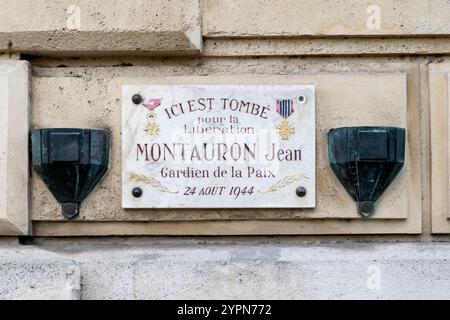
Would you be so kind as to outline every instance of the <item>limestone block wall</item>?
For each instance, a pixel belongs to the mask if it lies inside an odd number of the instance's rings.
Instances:
[[[115,1],[95,1],[85,0],[79,1],[61,0],[53,1],[41,0],[37,1],[29,0],[22,1],[4,0],[1,3],[2,9],[0,13],[0,50],[24,53],[40,53],[57,56],[77,54],[116,54],[121,52],[126,55],[143,53],[150,54],[187,54],[192,55],[198,53],[201,48],[200,18],[199,2],[195,0],[181,1],[147,0],[127,2]]]
[[[22,1],[2,0],[0,4],[0,65],[26,64],[31,72],[26,74],[29,92],[24,87],[19,95],[30,98],[29,126],[27,112],[19,113],[23,118],[8,122],[1,130],[13,130],[19,122],[28,128],[65,127],[101,128],[111,131],[111,155],[109,172],[82,206],[78,219],[68,221],[61,214],[59,205],[36,173],[30,169],[22,194],[30,189],[24,209],[12,211],[5,193],[13,184],[15,179],[6,179],[0,189],[1,218],[12,226],[18,225],[11,215],[25,217],[31,228],[0,228],[3,235],[64,236],[141,236],[145,235],[270,236],[274,235],[307,236],[317,240],[338,239],[447,240],[450,233],[450,211],[448,207],[448,124],[447,120],[450,53],[450,4],[446,0],[398,1],[387,0],[371,1],[338,0],[334,1],[194,0],[184,1],[143,0],[126,2],[115,0],[100,1],[96,0],[26,0]],[[316,88],[316,180],[317,206],[313,209],[210,209],[192,210],[168,209],[124,210],[121,205],[121,86],[139,84],[313,84]],[[335,126],[386,125],[403,127],[407,130],[406,161],[401,174],[379,201],[376,216],[364,220],[357,214],[354,203],[336,179],[328,163],[326,133]],[[4,161],[0,159],[0,176],[16,177],[25,165]],[[16,137],[18,145],[28,144],[28,135],[23,131]],[[22,102],[2,106],[2,112],[15,111]],[[13,146],[0,141],[3,153]],[[30,155],[22,152],[26,165]]]

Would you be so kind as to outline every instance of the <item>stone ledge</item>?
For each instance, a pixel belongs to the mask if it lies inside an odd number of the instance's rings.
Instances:
[[[402,55],[415,55],[413,56],[436,54],[450,54],[450,38],[381,38],[377,37],[355,38],[351,37],[345,38],[327,37],[329,38],[312,38],[307,40],[299,38],[271,38],[267,39],[255,38],[257,39],[243,38],[236,39],[230,38],[224,38],[220,39],[216,38],[205,39],[203,48],[202,55],[206,57],[240,57],[263,56],[267,57],[278,56],[322,56],[335,55],[358,56],[366,55],[371,56]]]
[[[0,5],[0,51],[17,52],[32,54],[59,55],[105,54],[109,55],[120,54],[124,52],[136,54],[161,55],[181,54],[188,55],[200,53],[202,43],[200,25],[200,16],[198,0],[173,0],[169,2],[162,0],[145,0],[138,2],[132,2],[86,0],[74,6],[71,1],[61,0],[25,0],[18,2],[14,0],[4,0]]]
[[[20,300],[27,299],[38,299],[53,300],[66,299],[71,300],[80,298],[80,287],[81,279],[79,266],[73,261],[62,256],[36,247],[12,246],[3,246],[0,246],[0,279],[0,299],[16,299]]]
[[[29,298],[38,292],[42,298],[76,298],[77,284],[81,273],[83,283],[81,298],[88,299],[311,299],[450,299],[450,243],[340,244],[316,244],[312,245],[290,244],[184,244],[180,241],[170,240],[165,243],[148,241],[142,244],[112,245],[99,241],[76,241],[69,243],[51,243],[25,247],[11,246],[0,246],[0,256],[3,263],[0,267],[0,298],[15,297]],[[19,275],[22,281],[16,282]]]

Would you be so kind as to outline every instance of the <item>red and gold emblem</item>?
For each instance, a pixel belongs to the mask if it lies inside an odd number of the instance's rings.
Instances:
[[[154,137],[158,135],[159,135],[160,129],[159,125],[156,121],[157,116],[155,110],[155,109],[161,105],[161,99],[150,99],[143,102],[143,106],[149,110],[149,112],[147,115],[148,122],[146,126],[145,130],[150,136]]]

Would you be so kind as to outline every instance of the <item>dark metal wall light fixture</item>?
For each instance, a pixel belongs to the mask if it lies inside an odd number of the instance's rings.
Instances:
[[[370,217],[375,211],[375,203],[382,194],[388,187],[398,174],[403,166],[405,153],[405,129],[392,127],[344,127],[330,130],[328,134],[328,145],[329,161],[332,169],[340,182],[353,199],[357,202],[358,212],[364,217]]]
[[[31,132],[32,144],[32,160],[33,166],[62,207],[62,213],[67,219],[72,219],[78,215],[81,202],[88,196],[107,171],[109,160],[109,142],[110,136],[109,131],[89,129],[36,129]]]

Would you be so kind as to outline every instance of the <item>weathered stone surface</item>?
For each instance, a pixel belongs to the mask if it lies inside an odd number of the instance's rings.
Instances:
[[[277,60],[246,60],[239,63],[226,59],[202,60],[200,67],[195,61],[183,61],[181,67],[177,61],[166,60],[162,63],[155,61],[150,66],[123,68],[35,68],[33,83],[33,127],[87,127],[108,128],[112,133],[111,165],[108,174],[98,187],[82,205],[80,221],[104,221],[109,223],[101,227],[84,224],[66,225],[69,230],[59,224],[36,229],[45,234],[57,235],[66,232],[70,234],[103,234],[131,234],[133,224],[117,224],[115,228],[110,228],[113,221],[135,221],[256,220],[260,219],[305,220],[287,227],[290,222],[286,220],[279,233],[296,234],[316,234],[421,232],[420,176],[413,172],[420,172],[420,138],[417,92],[415,85],[416,72],[414,64],[397,65],[393,64],[337,65],[332,61],[325,65],[316,61],[304,61],[295,59]],[[124,85],[161,83],[258,84],[291,84],[306,83],[317,85],[317,206],[315,210],[227,210],[122,210],[121,205],[121,143],[120,132],[116,129],[121,127],[121,104],[120,87]],[[379,202],[377,212],[372,220],[351,223],[336,221],[326,223],[319,218],[359,220],[354,203],[339,184],[328,165],[326,135],[332,127],[369,124],[406,127],[409,131],[408,154],[411,158],[406,164],[401,174]],[[217,226],[206,227],[195,226],[194,222],[187,227],[180,224],[164,225],[133,225],[137,234],[220,234],[244,234],[273,233],[277,222],[259,224],[245,223],[241,225],[237,221],[229,227]],[[59,221],[63,219],[58,205],[40,179],[32,175],[32,195],[33,219],[37,221]],[[192,73],[193,67],[196,75],[209,73],[210,77],[194,77]],[[385,221],[378,223],[377,220],[390,220],[391,226],[384,228]],[[183,77],[170,77],[186,73],[192,75]],[[283,75],[289,69],[290,76]],[[158,78],[147,75],[159,74]]]
[[[450,63],[434,63],[429,66],[430,113],[431,129],[431,150],[432,154],[431,163],[432,193],[431,192],[432,212],[432,233],[450,233],[450,209],[449,205],[450,191],[448,182],[450,178],[449,143],[450,122],[448,117],[450,108]]]
[[[120,245],[90,243],[86,241],[71,243],[50,244],[23,248],[0,246],[0,298],[47,298],[51,299],[76,298],[79,292],[82,299],[450,299],[450,243],[347,244],[323,245],[275,244],[271,243],[261,244],[182,244],[176,241],[167,240],[160,243],[148,243]],[[79,287],[80,276],[83,282],[80,294]]]
[[[83,54],[117,54],[121,52],[154,54],[197,54],[201,49],[200,13],[198,0],[190,0],[186,1],[178,0],[167,1],[161,0],[143,0],[126,2],[114,0],[101,1],[93,0],[87,0],[75,2],[68,0],[24,0],[19,2],[14,0],[3,0],[0,5],[0,50],[27,53],[38,53],[62,55]]]
[[[401,37],[379,38],[363,37],[365,38],[341,37],[333,37],[309,39],[299,38],[278,38],[205,38],[202,55],[219,57],[222,56],[277,56],[300,55],[316,56],[331,55],[366,55],[377,56],[397,54],[419,55],[436,54],[450,54],[450,39],[447,37],[436,38],[438,37],[429,38],[423,37]]]
[[[0,60],[19,60],[20,58],[20,54],[14,53],[8,52],[10,53],[4,52],[0,52]]]
[[[257,0],[203,0],[202,28],[204,37],[261,37],[274,36],[279,37],[310,36],[321,37],[325,36],[402,35],[412,36],[417,35],[448,35],[450,24],[450,6],[447,0],[405,1],[383,0],[374,1],[368,0],[342,0],[338,1],[316,0],[301,1],[293,0],[277,0],[273,1]]]
[[[28,156],[29,105],[29,67],[27,62],[0,60],[0,235],[17,235],[28,234],[29,230],[28,201],[28,177],[29,173]]]
[[[0,245],[0,299],[16,299],[20,300],[27,299],[47,300],[64,299],[79,299],[81,278],[78,264],[72,260],[56,254],[35,247],[13,246]]]

